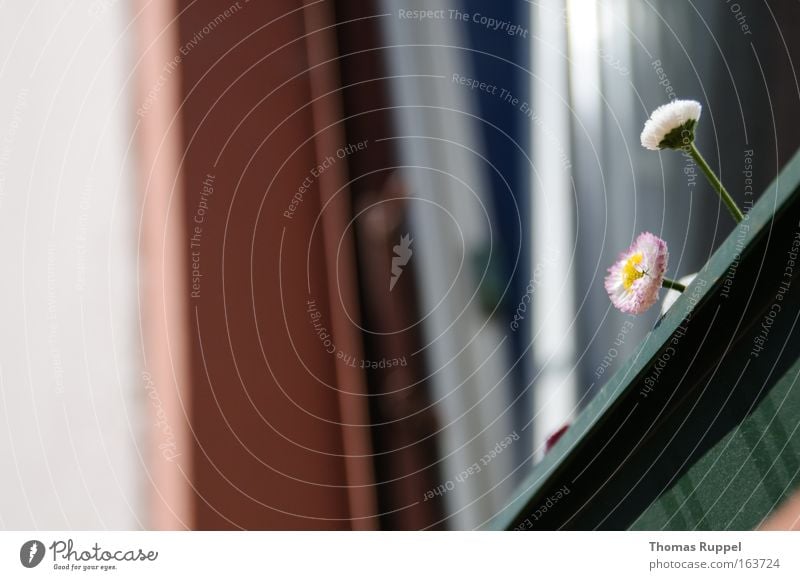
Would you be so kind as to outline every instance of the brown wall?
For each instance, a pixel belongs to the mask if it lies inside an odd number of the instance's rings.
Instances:
[[[330,247],[322,243],[326,236],[337,238],[335,213],[348,210],[346,204],[321,215],[321,200],[335,183],[328,172],[322,181],[309,173],[326,155],[334,155],[342,136],[328,131],[314,137],[329,110],[308,103],[330,79],[307,72],[309,57],[318,61],[331,48],[317,30],[327,17],[325,12],[307,13],[296,0],[272,0],[268,2],[245,2],[191,48],[179,66],[184,100],[180,110],[183,127],[185,200],[182,216],[188,230],[199,224],[198,246],[192,248],[188,236],[183,247],[190,267],[196,259],[201,275],[197,292],[187,297],[190,336],[191,414],[195,526],[201,529],[342,529],[371,527],[373,511],[366,404],[358,392],[359,375],[340,367],[314,332],[306,303],[311,295],[330,334],[334,335],[341,312],[338,302],[331,302],[331,288],[344,287],[347,296],[352,270],[331,274],[327,267]],[[229,5],[223,2],[180,0],[179,46],[188,47]],[[310,177],[313,182],[290,219],[283,215],[301,184]],[[337,348],[359,350],[352,334],[342,331],[334,336]],[[205,196],[208,208],[199,216],[204,184],[213,175],[213,193]],[[349,429],[340,425],[343,417],[366,425]]]

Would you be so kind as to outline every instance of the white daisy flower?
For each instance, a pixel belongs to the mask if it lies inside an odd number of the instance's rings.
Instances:
[[[694,142],[694,133],[695,127],[700,117],[702,108],[699,102],[692,100],[676,100],[657,108],[646,122],[640,138],[643,147],[650,150],[660,150],[665,148],[682,150],[693,158],[736,221],[741,222],[745,217],[730,194],[698,150]]]
[[[694,139],[694,128],[700,117],[702,108],[699,102],[692,100],[676,100],[657,108],[646,122],[641,135],[641,143],[644,148],[651,150],[658,150],[666,148],[677,149],[688,146]]]

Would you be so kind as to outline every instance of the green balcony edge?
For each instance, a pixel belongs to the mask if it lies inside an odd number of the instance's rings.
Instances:
[[[778,216],[792,209],[792,215],[800,210],[800,155],[798,151],[759,198],[747,215],[715,252],[693,282],[645,338],[637,350],[609,380],[580,414],[562,438],[515,491],[509,503],[485,525],[491,529],[515,529],[521,520],[530,522],[531,514],[540,506],[544,506],[564,485],[564,474],[570,469],[577,469],[575,463],[581,459],[581,451],[602,428],[607,432],[615,423],[623,424],[632,411],[628,410],[642,387],[642,382],[652,371],[660,355],[691,319],[697,318],[699,313],[712,308],[711,301],[719,302],[726,275],[746,263],[740,278],[751,274],[757,278],[765,267],[766,257],[754,252],[756,247],[768,248]],[[738,298],[747,309],[754,304],[755,280],[750,295],[745,294],[741,278]],[[752,325],[763,310],[763,304],[748,311],[748,321],[737,322],[737,333],[742,325]],[[572,516],[571,521],[561,524],[558,529],[570,529],[576,521]],[[783,365],[796,370],[793,360]],[[800,303],[794,293],[791,304]],[[743,328],[737,337],[743,336],[749,328]],[[595,465],[593,469],[602,475],[602,470]],[[640,510],[636,520],[645,512],[645,508]],[[642,427],[646,435],[651,427]],[[692,465],[701,459],[692,457]],[[787,217],[782,232],[786,234]],[[643,454],[641,445],[635,453]],[[671,395],[665,404],[671,404]],[[770,284],[768,280],[758,283]],[[630,524],[620,525],[626,529]],[[649,505],[657,503],[655,498]],[[609,473],[609,480],[615,473]]]
[[[633,530],[739,530],[756,528],[800,482],[800,422],[795,421],[790,433],[781,420],[781,416],[800,417],[800,359],[783,376],[758,407],[747,418],[690,468],[675,484],[644,511],[629,528]],[[766,435],[775,431],[773,438]]]

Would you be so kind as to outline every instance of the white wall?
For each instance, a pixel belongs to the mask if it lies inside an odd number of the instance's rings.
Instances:
[[[124,529],[142,527],[144,468],[138,453],[144,455],[143,440],[152,429],[144,423],[146,391],[139,375],[139,339],[135,288],[137,197],[133,184],[132,107],[129,99],[132,43],[127,2],[115,0],[70,1],[0,2],[0,310],[0,527],[8,529]]]

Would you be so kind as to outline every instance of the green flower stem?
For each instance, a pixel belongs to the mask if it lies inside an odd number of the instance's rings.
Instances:
[[[717,192],[737,222],[741,222],[744,218],[744,214],[740,210],[731,196],[709,166],[696,147],[693,140],[689,146],[689,152],[697,164],[702,170],[711,184]]]
[[[686,286],[676,281],[671,280],[666,278],[664,278],[662,282],[662,287],[679,291],[679,292],[683,292],[686,290]]]

